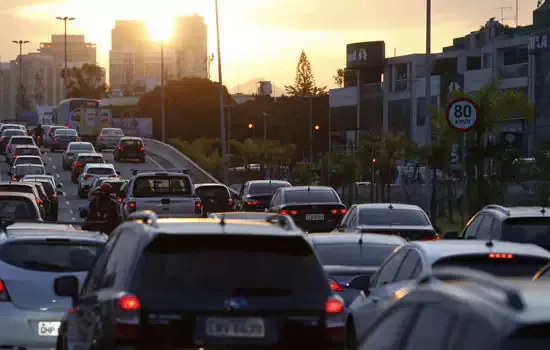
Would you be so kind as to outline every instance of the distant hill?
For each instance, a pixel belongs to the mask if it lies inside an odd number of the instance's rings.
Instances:
[[[257,82],[267,80],[262,78],[258,78],[256,79],[252,79],[244,83],[229,89],[230,94],[240,93],[245,94],[257,94]],[[273,84],[273,92],[272,96],[280,96],[284,94],[285,90]]]

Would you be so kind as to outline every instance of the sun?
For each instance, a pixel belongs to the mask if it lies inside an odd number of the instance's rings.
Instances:
[[[161,18],[157,17],[153,19],[144,20],[151,40],[158,41],[166,41],[172,38],[174,27],[174,17],[161,16]]]

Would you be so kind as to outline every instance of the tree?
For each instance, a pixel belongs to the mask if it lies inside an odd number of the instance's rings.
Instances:
[[[336,75],[333,76],[334,81],[337,86],[341,88],[344,86],[344,69],[337,69]]]
[[[80,68],[74,67],[62,72],[62,78],[67,79],[67,98],[81,98],[100,99],[106,97],[108,88],[103,79],[103,69],[97,65],[89,64],[85,64]]]
[[[323,95],[327,94],[327,87],[318,87],[316,84],[313,72],[312,71],[311,65],[306,54],[303,49],[297,65],[296,73],[296,77],[294,85],[286,86],[285,87],[286,92],[290,95],[293,96],[305,97],[315,95]]]

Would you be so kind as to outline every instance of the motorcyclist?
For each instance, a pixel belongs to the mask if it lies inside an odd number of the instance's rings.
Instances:
[[[94,193],[94,195],[91,200],[89,206],[88,214],[84,228],[90,230],[97,230],[109,234],[120,224],[120,217],[118,209],[118,203],[115,199],[111,197],[112,187],[109,183],[103,183]]]
[[[43,138],[44,130],[42,127],[41,123],[38,123],[36,127],[33,129],[33,133],[35,140],[38,144],[40,144]]]

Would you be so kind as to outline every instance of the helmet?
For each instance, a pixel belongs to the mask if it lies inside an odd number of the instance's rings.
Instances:
[[[106,194],[110,194],[112,190],[112,186],[108,183],[105,183],[101,184],[97,191],[100,192],[102,192]]]

